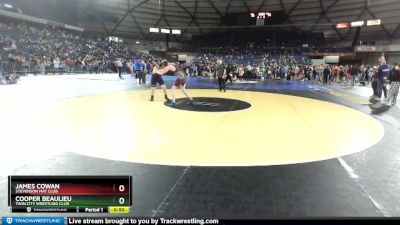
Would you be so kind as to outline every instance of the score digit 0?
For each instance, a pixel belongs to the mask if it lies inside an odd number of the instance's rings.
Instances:
[[[120,192],[124,192],[125,190],[125,186],[124,185],[120,185],[118,189]]]

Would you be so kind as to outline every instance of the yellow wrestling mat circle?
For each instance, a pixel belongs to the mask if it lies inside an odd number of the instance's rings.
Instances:
[[[178,110],[164,105],[162,91],[157,90],[154,103],[149,101],[149,91],[124,91],[92,96],[81,97],[60,101],[41,107],[14,121],[5,121],[0,129],[0,135],[7,140],[14,140],[16,134],[22,141],[14,141],[3,143],[3,147],[11,152],[36,151],[40,154],[63,152],[72,152],[88,156],[114,160],[151,164],[189,166],[252,166],[302,163],[329,159],[362,151],[377,143],[384,136],[384,130],[381,124],[370,116],[345,106],[307,98],[286,95],[245,91],[230,91],[223,93],[213,90],[190,89],[189,92],[195,97],[214,97],[236,99],[251,103],[251,107],[244,110],[229,112],[202,112]],[[179,98],[183,97],[179,91]]]

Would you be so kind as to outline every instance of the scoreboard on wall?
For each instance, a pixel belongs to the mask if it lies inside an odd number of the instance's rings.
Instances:
[[[259,26],[278,25],[282,25],[286,20],[287,22],[287,16],[285,12],[283,11],[261,11],[261,12],[239,13],[227,13],[225,16],[223,21],[225,25],[230,26]]]
[[[130,176],[8,176],[8,205],[13,213],[93,213],[128,213],[132,202],[132,180]]]
[[[252,12],[251,14],[250,12],[250,17],[252,18],[256,18],[256,24],[254,25],[260,26],[264,26],[265,24],[266,17],[267,18],[272,17],[272,14],[269,12],[260,12],[256,13]]]

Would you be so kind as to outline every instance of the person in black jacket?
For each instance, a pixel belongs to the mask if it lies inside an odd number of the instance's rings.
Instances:
[[[323,72],[323,82],[324,84],[328,84],[328,80],[330,76],[331,72],[331,69],[330,71],[329,66],[326,66]]]
[[[385,98],[384,103],[391,106],[395,105],[396,103],[397,98],[399,90],[400,84],[400,70],[399,65],[396,65],[389,78],[389,79],[391,83],[389,92],[387,98]]]
[[[226,69],[226,74],[225,83],[229,80],[232,84],[233,82],[233,80],[231,75],[230,74],[234,72],[234,70],[233,65],[229,64]]]
[[[378,94],[377,77],[378,70],[377,67],[374,67],[371,71],[372,75],[373,74],[371,78],[371,86],[373,90],[373,94],[370,98],[370,102],[375,102],[380,101],[378,97],[377,98]],[[384,97],[387,98],[387,90],[386,85],[383,85],[382,88],[383,94],[384,92]]]
[[[351,76],[351,86],[355,86],[356,77],[357,77],[359,71],[356,66],[350,66],[349,70],[348,71],[348,72]]]

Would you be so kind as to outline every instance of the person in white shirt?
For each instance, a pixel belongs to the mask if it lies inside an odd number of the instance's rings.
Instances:
[[[115,61],[115,64],[118,70],[119,78],[122,79],[123,79],[122,76],[122,65],[123,67],[121,59],[119,59]]]

